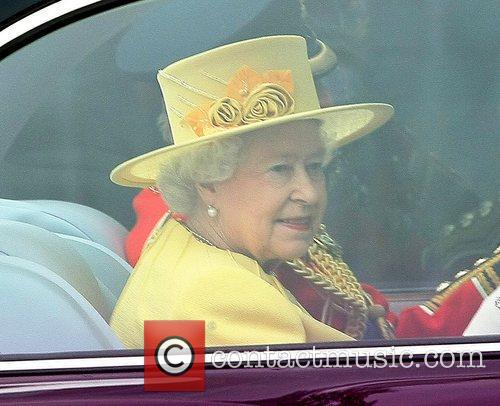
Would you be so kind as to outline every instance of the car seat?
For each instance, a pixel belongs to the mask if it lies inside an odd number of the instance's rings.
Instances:
[[[123,346],[102,317],[82,294],[55,272],[40,264],[26,259],[7,255],[5,253],[0,256],[0,305],[3,310],[0,314],[0,324],[2,328],[0,335],[0,353],[7,354],[38,353],[80,351],[123,349]]]
[[[75,203],[52,200],[34,200],[22,201],[6,199],[0,199],[0,218],[18,221],[38,226],[52,232],[79,237],[99,244],[109,249],[121,257],[125,259],[124,242],[128,232],[121,224],[109,216],[95,209]]]
[[[92,266],[72,246],[72,242],[44,229],[33,225],[15,221],[0,219],[0,251],[9,256],[25,259],[36,264],[40,264],[54,273],[64,280],[80,293],[96,310],[105,320],[109,319],[116,300],[102,282],[100,284],[91,270]],[[45,300],[52,300],[48,296]]]

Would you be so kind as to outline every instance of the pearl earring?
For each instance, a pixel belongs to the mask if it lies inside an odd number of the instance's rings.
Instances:
[[[213,218],[217,216],[218,214],[218,210],[214,207],[212,205],[208,205],[207,208],[207,212],[209,217]]]

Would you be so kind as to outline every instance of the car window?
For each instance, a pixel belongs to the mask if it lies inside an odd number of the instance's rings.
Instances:
[[[126,160],[172,143],[168,117],[157,80],[157,71],[174,62],[218,46],[269,35],[293,34],[306,37],[310,59],[316,55],[321,42],[334,52],[329,65],[314,76],[321,107],[361,103],[389,103],[396,109],[392,120],[371,134],[337,150],[326,169],[328,202],[323,223],[342,251],[342,258],[358,280],[383,293],[397,312],[432,298],[439,283],[454,279],[456,272],[473,269],[478,258],[490,258],[499,244],[500,198],[498,119],[498,74],[495,68],[497,28],[494,2],[475,3],[450,1],[382,4],[362,1],[303,1],[293,2],[262,0],[249,2],[213,1],[138,1],[83,19],[47,34],[0,61],[0,128],[0,218],[43,228],[58,235],[58,240],[31,231],[6,228],[23,241],[47,240],[63,253],[71,239],[82,258],[60,264],[45,247],[25,256],[12,241],[2,242],[0,253],[30,261],[30,272],[39,275],[59,266],[53,281],[68,294],[75,288],[83,304],[98,312],[103,319],[83,322],[78,328],[100,331],[87,345],[98,349],[120,348],[120,341],[106,330],[113,307],[133,268],[126,256],[125,241],[137,220],[133,202],[140,189],[121,187],[108,180],[112,169]],[[310,313],[321,319],[325,296],[302,288],[306,281],[298,274],[284,284],[299,301],[312,299]],[[106,260],[116,276],[98,275],[87,269],[90,254],[94,267]],[[76,279],[65,271],[65,266],[83,269]],[[103,246],[89,254],[88,241]],[[29,265],[9,262],[10,271]],[[57,202],[75,203],[86,207],[60,206]],[[60,297],[58,306],[64,309],[66,299]],[[11,287],[20,288],[25,281]]]

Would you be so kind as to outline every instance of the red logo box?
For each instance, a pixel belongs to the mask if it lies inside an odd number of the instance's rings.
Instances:
[[[144,321],[144,356],[145,376],[144,387],[146,391],[205,391],[205,370],[204,366],[205,352],[205,321]]]

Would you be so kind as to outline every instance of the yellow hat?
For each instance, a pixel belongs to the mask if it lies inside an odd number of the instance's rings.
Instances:
[[[138,187],[154,186],[162,164],[173,155],[212,140],[243,134],[263,128],[304,119],[315,119],[322,122],[322,128],[330,138],[332,147],[337,148],[371,132],[385,123],[393,115],[393,107],[387,104],[371,103],[320,108],[308,58],[305,39],[298,36],[273,36],[244,41],[213,49],[176,62],[159,71],[157,76],[168,113],[174,144],[142,155],[122,163],[111,172],[111,180],[120,185]]]

